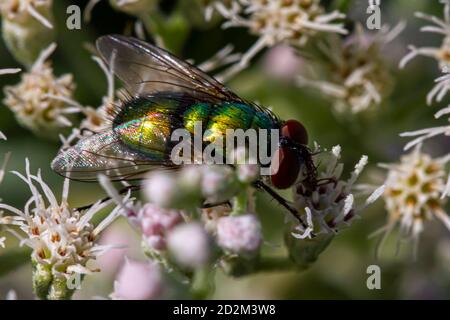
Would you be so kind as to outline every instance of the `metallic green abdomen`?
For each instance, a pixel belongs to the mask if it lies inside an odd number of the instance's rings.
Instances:
[[[256,129],[275,129],[279,128],[279,121],[267,113],[245,104],[230,102],[224,102],[218,105],[214,105],[202,103],[197,103],[187,108],[183,115],[184,121],[184,127],[194,134],[194,124],[201,121],[203,132],[207,131],[203,140],[206,142],[212,142],[219,137],[225,137],[227,129],[241,129],[246,130],[251,128]]]
[[[194,135],[195,124],[201,123],[204,144],[213,142],[219,137],[225,138],[227,129],[239,129],[246,130],[251,128],[256,129],[279,129],[280,121],[268,111],[247,104],[232,102],[222,102],[217,104],[198,102],[183,98],[170,96],[164,97],[139,98],[128,102],[114,120],[113,128],[125,144],[134,150],[142,152],[152,158],[162,158],[170,155],[171,143],[171,134],[176,129],[184,128]]]

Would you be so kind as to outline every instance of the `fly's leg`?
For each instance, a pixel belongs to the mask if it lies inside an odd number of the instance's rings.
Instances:
[[[262,190],[266,192],[282,206],[288,210],[299,222],[304,228],[308,227],[301,217],[300,216],[298,212],[290,203],[290,202],[278,194],[278,193],[268,186],[263,182],[259,180],[253,183],[255,188]]]
[[[90,129],[86,128],[82,128],[80,131],[80,134],[83,135],[86,133],[96,134],[99,132],[96,132]]]
[[[140,190],[142,186],[140,185],[129,185],[131,186],[127,186],[119,190],[118,193],[121,195],[125,194],[130,191],[132,192]],[[77,208],[78,211],[87,210],[91,208],[96,203],[92,203],[92,204]],[[107,201],[111,200],[111,197],[106,197],[102,199],[101,198],[100,203],[108,202]]]
[[[231,205],[230,201],[223,201],[225,202],[215,203],[211,203],[213,204],[208,203],[204,203],[201,208],[204,209],[212,208],[223,205],[227,205],[227,206],[231,207]]]

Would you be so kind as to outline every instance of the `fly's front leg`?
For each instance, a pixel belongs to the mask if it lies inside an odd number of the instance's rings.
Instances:
[[[295,209],[290,203],[290,202],[278,194],[278,193],[268,186],[263,182],[259,180],[253,183],[255,188],[262,190],[266,192],[281,205],[289,211],[299,222],[304,228],[308,227],[301,217],[300,216],[298,210]]]

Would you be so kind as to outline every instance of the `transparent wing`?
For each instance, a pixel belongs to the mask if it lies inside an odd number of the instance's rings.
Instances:
[[[138,96],[145,94],[154,94],[160,92],[181,92],[186,93],[192,97],[202,100],[223,100],[242,101],[239,97],[219,82],[196,67],[186,62],[179,59],[167,51],[137,39],[119,35],[110,35],[101,37],[97,41],[97,47],[103,59],[110,67],[113,71],[125,84],[131,95]]]
[[[138,153],[124,146],[119,137],[113,130],[107,130],[81,140],[74,146],[66,150],[62,150],[53,161],[51,166],[54,171],[63,176],[74,180],[87,181],[97,181],[97,176],[101,173],[107,175],[112,181],[125,180],[133,180],[142,178],[142,174],[156,168],[167,168],[174,169],[176,168],[163,152],[155,149],[152,157]]]

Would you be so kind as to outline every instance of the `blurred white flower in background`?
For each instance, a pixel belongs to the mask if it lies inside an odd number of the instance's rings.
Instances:
[[[0,183],[1,183],[4,177],[6,165],[10,156],[10,153],[6,153],[4,156],[4,159],[1,165],[0,166]],[[0,75],[13,74],[18,73],[22,70],[19,68],[8,68],[6,69],[0,69]],[[7,140],[6,136],[0,131],[0,140]]]
[[[20,240],[20,244],[28,246],[33,250],[31,257],[36,269],[34,274],[35,280],[35,290],[44,290],[36,293],[39,297],[40,294],[49,295],[56,289],[51,287],[53,279],[65,282],[72,274],[90,274],[98,270],[87,267],[88,260],[93,260],[106,251],[115,247],[111,245],[103,246],[97,244],[97,239],[100,233],[113,221],[120,215],[120,207],[116,208],[95,227],[90,220],[111,203],[99,201],[84,213],[70,207],[68,203],[69,189],[69,180],[65,179],[61,202],[58,201],[50,188],[42,179],[39,171],[37,175],[30,174],[30,165],[27,159],[26,164],[26,176],[17,172],[13,172],[29,186],[32,195],[25,205],[23,211],[8,205],[0,203],[0,208],[5,210],[15,215],[0,217],[0,224],[20,227],[21,234],[12,229],[8,230]],[[42,279],[50,279],[49,283],[45,285],[41,284]]]
[[[16,60],[27,66],[31,66],[43,49],[50,45],[55,39],[55,34],[53,26],[54,21],[52,12],[53,0],[2,0],[0,3],[0,9],[3,39],[8,49]]]
[[[314,88],[332,99],[334,108],[339,112],[348,111],[356,113],[381,104],[384,98],[389,95],[393,87],[393,78],[383,52],[384,46],[393,40],[405,27],[405,23],[400,23],[392,29],[385,26],[375,34],[371,34],[363,30],[361,25],[357,24],[354,33],[345,40],[338,37],[329,37],[327,41],[317,46],[323,59],[317,58],[314,63],[318,68],[314,71],[323,70],[320,74],[316,75],[320,80],[302,75],[298,76],[297,81],[298,85]]]
[[[50,63],[46,61],[56,48],[56,44],[52,44],[42,52],[31,68],[29,72],[23,73],[21,82],[14,86],[6,86],[4,89],[5,97],[3,102],[15,115],[20,124],[34,132],[35,134],[43,136],[53,136],[64,128],[72,126],[72,123],[69,118],[70,114],[79,112],[79,110],[60,100],[54,98],[55,96],[70,100],[71,101],[75,87],[72,74],[68,74],[55,78]]]
[[[384,186],[379,187],[374,190],[370,190],[371,194],[367,198],[362,204],[356,204],[354,192],[359,191],[355,183],[368,162],[367,156],[363,156],[356,165],[349,178],[344,181],[341,177],[344,167],[339,161],[341,157],[341,146],[334,146],[331,151],[321,153],[322,157],[313,159],[318,167],[318,182],[316,186],[307,186],[300,184],[294,187],[294,203],[296,208],[306,216],[307,226],[298,225],[291,235],[299,239],[311,238],[315,235],[326,234],[334,234],[352,223],[366,207],[376,201],[383,194]]]
[[[119,90],[115,91],[114,76],[113,71],[98,57],[91,58],[95,61],[104,73],[107,81],[107,93],[102,99],[102,104],[96,108],[89,106],[84,106],[72,99],[62,96],[58,96],[47,94],[48,97],[69,105],[76,110],[77,110],[85,116],[77,128],[73,128],[71,133],[66,137],[59,135],[63,145],[62,148],[68,148],[82,138],[107,129],[110,125],[110,121],[113,116],[116,103],[118,103],[116,97],[123,100],[122,91]],[[114,66],[112,62],[110,66]]]
[[[295,77],[304,66],[304,62],[300,57],[296,55],[296,51],[291,47],[287,45],[278,45],[273,48],[269,50],[265,56],[264,61],[264,69],[267,74],[278,79],[287,80],[291,80],[295,78]]]
[[[126,13],[132,15],[138,16],[147,13],[157,7],[159,0],[109,0],[110,5],[115,9]],[[91,20],[92,11],[96,5],[101,1],[99,0],[90,0],[85,8],[84,15],[84,20],[88,22]]]
[[[6,166],[9,160],[11,153],[10,154],[9,152],[4,155],[4,159],[2,163],[0,165],[0,184],[2,183],[5,173]],[[20,72],[22,70],[19,68],[8,68],[6,69],[0,69],[0,75],[13,74]],[[5,248],[5,243],[6,237],[0,237],[0,247]],[[7,140],[6,136],[0,131],[0,140]],[[1,197],[0,200],[1,202]]]
[[[441,69],[450,69],[450,0],[441,0],[440,2],[445,5],[443,10],[444,14],[443,19],[421,12],[416,12],[415,15],[419,18],[434,24],[432,25],[425,26],[420,29],[420,31],[438,34],[444,36],[440,47],[422,47],[418,48],[412,45],[408,47],[410,51],[400,62],[400,68],[402,68],[413,59],[418,56],[424,56],[433,58],[438,62]]]
[[[114,290],[111,296],[112,299],[121,300],[148,300],[161,299],[164,292],[164,283],[161,271],[157,264],[149,261],[145,262],[136,261],[129,259],[125,259],[125,262],[118,274],[114,283]]]
[[[404,150],[408,150],[415,146],[416,146],[428,139],[441,135],[450,136],[450,116],[448,117],[449,124],[447,125],[440,126],[423,129],[401,133],[400,136],[405,137],[417,137],[405,145]],[[436,113],[435,114],[435,118],[438,119],[444,116],[450,115],[450,110],[450,106],[443,108]]]
[[[52,6],[53,0],[3,0],[0,4],[0,12],[5,19],[12,20],[23,23],[28,19],[33,18],[40,22],[41,24],[50,29],[54,28],[52,24],[48,19],[42,11],[46,12]]]
[[[379,245],[380,250],[388,235],[396,226],[400,227],[399,241],[404,239],[413,241],[414,251],[414,255],[417,256],[417,251],[419,236],[423,232],[425,222],[434,218],[440,220],[450,232],[450,218],[443,208],[447,199],[441,195],[447,193],[450,186],[445,184],[445,180],[447,173],[444,166],[450,162],[450,155],[439,158],[433,158],[429,155],[421,151],[421,145],[419,145],[410,153],[405,155],[401,158],[400,163],[392,164],[384,164],[380,166],[388,170],[388,175],[385,183],[386,189],[383,195],[388,213],[388,220],[387,225],[373,234],[385,233]]]
[[[284,43],[299,47],[304,46],[311,38],[316,36],[321,33],[327,32],[343,34],[348,34],[343,23],[338,21],[344,19],[346,15],[336,10],[327,14],[321,5],[319,0],[275,0],[271,1],[261,0],[240,0],[234,2],[229,6],[221,2],[216,1],[211,5],[227,20],[223,25],[224,28],[233,27],[243,27],[249,29],[250,33],[256,35],[258,39],[244,55],[243,53],[242,59],[227,71],[227,76],[233,75],[247,67],[249,62],[262,50],[267,47],[272,47],[278,44]],[[207,16],[212,9],[207,9]]]
[[[111,295],[111,298],[115,300],[153,300],[161,298],[164,290],[163,279],[159,266],[155,263],[149,261],[143,262],[125,259],[125,262],[118,274],[114,283],[114,291]]]
[[[98,243],[103,246],[113,245],[117,246],[121,246],[121,248],[115,248],[114,250],[110,250],[106,252],[97,259],[97,263],[101,270],[110,274],[114,274],[119,268],[123,263],[125,258],[128,254],[133,253],[133,247],[136,243],[133,238],[128,231],[121,223],[114,223],[109,227],[102,233]]]

